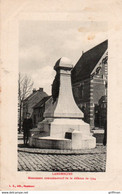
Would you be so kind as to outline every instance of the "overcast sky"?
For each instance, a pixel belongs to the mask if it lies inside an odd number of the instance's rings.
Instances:
[[[19,27],[19,68],[20,72],[26,74],[31,77],[34,82],[34,88],[38,89],[39,87],[43,87],[45,91],[49,94],[51,94],[51,85],[55,76],[55,72],[53,68],[57,60],[62,57],[67,57],[71,59],[74,66],[82,55],[82,51],[86,51],[107,39],[107,24],[104,22],[92,22],[70,21],[21,21]]]

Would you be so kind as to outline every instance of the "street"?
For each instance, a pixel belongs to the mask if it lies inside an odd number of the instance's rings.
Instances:
[[[47,149],[31,148],[28,146],[24,147],[23,142],[23,138],[22,134],[18,134],[18,171],[46,171],[53,172],[53,171],[64,172],[104,172],[106,167],[106,146],[100,145],[100,144],[96,146],[97,147],[93,149],[81,150],[57,150]]]

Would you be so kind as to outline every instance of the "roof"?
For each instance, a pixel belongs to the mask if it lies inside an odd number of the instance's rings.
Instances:
[[[38,95],[36,94],[41,94],[41,99],[45,97],[46,96],[48,96],[46,92],[38,90],[34,92],[29,95],[24,101],[24,102],[28,101],[32,99],[36,96]]]
[[[47,96],[45,97],[41,100],[34,106],[33,105],[33,109],[39,108],[52,96]]]
[[[84,53],[83,54],[80,58],[78,62],[76,64],[72,71],[72,83],[76,83],[76,82],[89,78],[90,75],[93,70],[100,59],[107,49],[108,45],[108,40],[105,40],[105,41],[96,46]]]
[[[34,93],[32,93],[23,100],[26,101],[30,98],[36,94]]]

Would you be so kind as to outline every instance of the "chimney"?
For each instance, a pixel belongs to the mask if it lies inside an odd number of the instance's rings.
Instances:
[[[35,87],[34,89],[33,87],[33,93],[37,92],[36,91]]]
[[[43,92],[43,88],[39,88],[39,91],[42,92]]]

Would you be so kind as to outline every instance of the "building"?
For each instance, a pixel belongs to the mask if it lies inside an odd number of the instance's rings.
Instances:
[[[84,118],[85,122],[89,123],[92,129],[96,127],[103,127],[107,116],[107,100],[105,101],[107,94],[107,77],[108,73],[107,68],[108,52],[107,47],[108,49],[108,42],[107,40],[84,53],[82,55],[76,64],[72,71],[72,85],[74,98],[76,102],[79,107],[84,113]],[[103,115],[103,111],[105,113],[104,120],[102,115],[101,114]],[[104,110],[102,110],[102,108],[103,107]],[[102,99],[101,101],[99,100]]]
[[[30,113],[33,120],[34,121],[33,111],[33,107],[38,103],[41,102],[39,101],[43,99],[43,98],[48,96],[46,92],[43,91],[43,88],[39,88],[39,90],[35,90],[35,88],[32,93],[33,94],[31,94],[24,100],[23,105],[23,118],[27,117],[26,116],[26,113],[29,112]]]
[[[45,105],[45,104],[48,100],[49,98],[50,100],[51,96],[47,96],[43,98],[33,107],[33,115],[32,116],[34,127],[37,127],[38,122],[40,122],[44,119]]]

